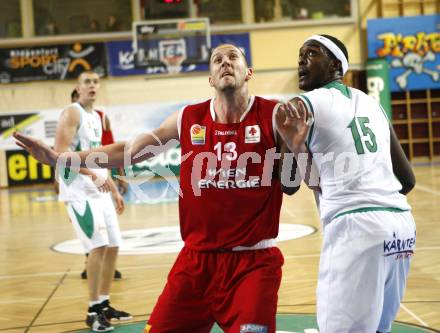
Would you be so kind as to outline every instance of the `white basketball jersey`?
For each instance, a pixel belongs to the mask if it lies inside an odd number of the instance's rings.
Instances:
[[[361,91],[344,85],[338,82],[334,82],[299,96],[314,116],[314,121],[309,133],[307,143],[315,164],[319,170],[321,193],[318,200],[321,219],[324,225],[342,213],[360,209],[372,209],[388,208],[402,210],[410,210],[405,196],[399,193],[402,187],[393,173],[390,151],[390,133],[388,120],[381,106],[372,98]]]
[[[69,169],[65,169],[63,170],[60,168],[58,179],[60,185],[59,188],[59,201],[65,201],[86,200],[90,198],[97,198],[103,195],[92,181],[88,175],[77,173]],[[88,112],[78,103],[75,103],[71,105],[75,107],[80,111],[80,124],[69,148],[70,151],[82,151],[87,150],[101,146],[102,129],[101,120],[96,111]],[[91,170],[105,179],[108,177],[108,169],[93,169]]]

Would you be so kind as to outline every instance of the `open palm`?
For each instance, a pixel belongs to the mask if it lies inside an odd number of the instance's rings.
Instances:
[[[16,131],[13,135],[16,140],[16,144],[24,149],[30,153],[33,157],[39,161],[44,164],[49,164],[47,165],[55,166],[57,159],[58,154],[51,148],[40,140],[34,138],[30,136],[17,132]]]

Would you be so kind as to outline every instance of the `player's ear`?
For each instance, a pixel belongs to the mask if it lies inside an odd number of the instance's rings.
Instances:
[[[247,72],[246,74],[245,81],[249,81],[252,78],[253,74],[253,69],[251,68],[247,68]]]
[[[212,76],[209,76],[208,79],[209,79],[209,83],[211,87],[214,87]]]
[[[332,72],[335,72],[342,73],[342,64],[340,60],[336,59],[332,59],[330,63],[330,68]]]

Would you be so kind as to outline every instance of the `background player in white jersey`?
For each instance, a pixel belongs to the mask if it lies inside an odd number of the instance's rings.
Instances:
[[[102,136],[101,140],[103,145],[108,144],[114,143],[113,136],[111,129],[110,121],[106,114],[99,110],[95,110],[99,115],[101,119],[102,131]],[[117,182],[119,193],[122,195],[126,193],[128,189],[128,183],[127,183],[121,179],[118,179]],[[75,103],[78,102],[79,94],[76,88],[71,92],[71,103]],[[83,271],[80,275],[82,279],[87,279],[87,259],[86,259],[85,263],[85,267]],[[122,275],[119,270],[115,269],[114,275],[114,279],[121,279]],[[54,186],[55,192],[59,195],[59,186],[58,181],[59,180],[55,179]],[[119,168],[118,172],[121,177],[125,175],[123,168]],[[89,254],[85,253],[86,257],[87,258]]]
[[[317,313],[320,333],[356,333],[389,332],[403,296],[411,257],[414,250],[416,233],[414,221],[405,196],[414,186],[415,179],[409,163],[382,108],[375,100],[359,90],[343,85],[342,78],[348,68],[348,53],[343,43],[329,35],[314,35],[305,41],[299,52],[299,87],[307,92],[282,107],[276,116],[278,130],[293,153],[313,153],[313,162],[319,176],[319,184],[311,184],[312,178],[306,178],[310,185],[319,185],[318,202],[324,237],[320,263],[317,293]]]
[[[89,299],[89,305],[86,323],[93,331],[102,332],[113,330],[109,320],[124,320],[131,319],[131,315],[125,312],[116,310],[109,305],[109,294],[119,247],[122,241],[116,213],[121,214],[124,209],[124,202],[106,169],[91,169],[81,168],[79,174],[67,169],[62,170],[59,175],[59,199],[66,202],[68,213],[78,237],[82,244],[85,251],[89,253],[87,264]],[[77,89],[79,96],[78,101],[70,105],[63,110],[58,123],[54,149],[59,152],[85,150],[101,146],[102,128],[100,117],[93,108],[99,86],[99,77],[97,73],[90,71],[85,71],[78,78]],[[114,206],[110,192],[115,202]]]

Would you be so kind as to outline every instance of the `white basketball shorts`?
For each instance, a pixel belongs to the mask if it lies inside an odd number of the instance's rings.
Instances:
[[[374,208],[364,209],[360,212],[346,214],[336,218],[325,226],[323,246],[320,260],[319,275],[317,291],[317,316],[320,333],[373,333],[377,331],[384,333],[391,331],[391,325],[397,314],[404,292],[412,254],[415,248],[416,236],[416,230],[414,221],[410,211],[395,212]]]
[[[119,247],[122,241],[117,215],[110,194],[107,193],[99,198],[94,198],[83,201],[71,201],[66,203],[68,214],[77,235],[86,253],[90,252],[91,250],[102,246]]]

